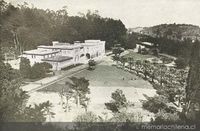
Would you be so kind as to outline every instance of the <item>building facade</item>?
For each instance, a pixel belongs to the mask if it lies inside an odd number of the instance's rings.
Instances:
[[[51,64],[53,68],[53,70],[61,70],[61,69],[71,65],[79,64],[83,63],[83,64],[88,62],[88,60],[93,59],[95,60],[100,59],[105,55],[105,41],[97,40],[85,40],[84,43],[76,42],[74,42],[74,44],[65,43],[61,43],[57,41],[52,41],[53,45],[52,46],[48,46],[42,45],[38,46],[37,49],[26,51],[24,51],[22,56],[20,57],[24,57],[30,60],[30,62],[31,66],[35,64],[36,63],[46,62]]]
[[[136,44],[136,48],[133,50],[136,52],[138,52],[139,48],[142,49],[150,50],[151,49],[155,47],[153,43],[147,42],[140,42]]]

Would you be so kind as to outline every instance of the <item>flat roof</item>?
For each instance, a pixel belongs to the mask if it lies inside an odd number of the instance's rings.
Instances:
[[[92,43],[101,42],[101,40],[85,40],[85,43]]]
[[[58,51],[53,51],[47,50],[43,50],[33,49],[35,50],[24,51],[23,54],[37,55],[41,55],[54,54],[60,52]]]
[[[81,44],[84,46],[95,46],[100,44],[104,44],[106,42],[104,41],[94,41],[90,42],[89,40],[89,42],[85,41],[86,42]]]
[[[65,50],[69,49],[73,49],[83,47],[80,45],[59,45],[49,46],[41,45],[37,47],[39,48],[52,49],[67,49]]]
[[[73,59],[72,57],[66,56],[55,56],[53,57],[42,59],[42,61],[48,61],[57,62],[61,62]]]
[[[152,46],[153,46],[153,43],[147,42],[141,42],[137,44],[143,45]]]
[[[51,49],[61,49],[65,50],[63,49],[69,50],[82,47],[85,46],[94,46],[96,45],[105,43],[105,41],[97,40],[85,40],[84,43],[79,42],[75,41],[74,44],[73,44],[58,42],[55,43],[51,46],[42,45],[38,46],[38,48]]]

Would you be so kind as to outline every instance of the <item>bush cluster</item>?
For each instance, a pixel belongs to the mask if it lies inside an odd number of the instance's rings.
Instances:
[[[35,79],[39,78],[43,78],[45,77],[48,72],[49,74],[51,67],[52,69],[52,65],[48,63],[45,62],[41,63],[35,63],[31,68],[30,62],[29,60],[25,58],[21,58],[20,65],[20,72],[23,77],[24,78]]]

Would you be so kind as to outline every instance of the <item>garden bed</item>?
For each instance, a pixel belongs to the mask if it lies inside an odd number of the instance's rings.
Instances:
[[[84,64],[74,64],[76,65],[71,65],[61,69],[61,70],[65,71],[73,68]]]

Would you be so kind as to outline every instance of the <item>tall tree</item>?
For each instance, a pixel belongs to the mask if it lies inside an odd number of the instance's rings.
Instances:
[[[200,42],[198,41],[196,41],[193,46],[192,51],[190,63],[190,68],[187,81],[186,94],[186,101],[187,101],[185,109],[186,118],[190,120],[191,121],[198,121],[199,123],[200,113],[200,95],[199,97],[200,91]]]
[[[75,77],[71,77],[69,78],[72,82],[73,83],[69,83],[70,88],[74,91],[75,95],[74,94],[77,106],[79,106],[82,102],[82,106],[85,101],[86,95],[90,93],[90,88],[88,87],[89,85],[89,80],[88,80],[83,77],[79,78]]]
[[[22,15],[19,8],[12,6],[14,5],[8,4],[7,7],[6,11],[4,12],[4,16],[3,27],[5,28],[3,28],[5,32],[7,32],[11,34],[10,38],[13,44],[12,46],[15,47],[15,54],[18,54],[18,56],[21,52],[21,46],[19,41],[18,30],[23,24],[23,20]],[[4,37],[10,37],[8,36],[10,35],[6,36]]]

